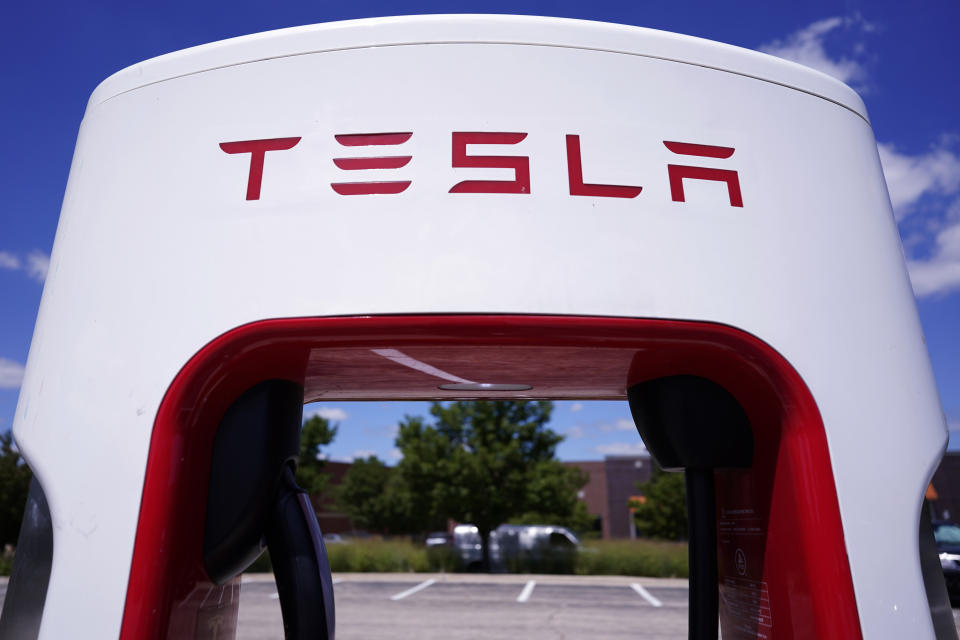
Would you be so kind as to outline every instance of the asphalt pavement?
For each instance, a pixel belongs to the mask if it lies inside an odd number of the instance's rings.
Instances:
[[[338,640],[443,640],[512,638],[522,637],[526,640],[620,639],[683,640],[687,637],[687,589],[686,580],[595,576],[553,576],[446,574],[334,574]],[[241,640],[283,640],[282,621],[275,585],[271,574],[243,575],[236,639]],[[6,595],[7,578],[0,578],[0,607]],[[960,631],[960,609],[953,609],[954,618]]]
[[[528,640],[599,638],[618,639],[684,640],[687,636],[687,581],[616,577],[541,576],[438,574],[434,575],[364,574],[339,574],[334,576],[338,640],[437,640],[523,637]],[[276,591],[270,576],[246,576],[242,585],[237,640],[272,639],[282,640],[282,625]]]
[[[485,640],[522,637],[526,640],[634,639],[657,640],[687,640],[687,580],[601,576],[544,576],[453,574],[334,574],[338,640]],[[236,640],[283,639],[281,616],[271,575],[244,575]],[[953,609],[954,618],[960,631],[960,609]]]

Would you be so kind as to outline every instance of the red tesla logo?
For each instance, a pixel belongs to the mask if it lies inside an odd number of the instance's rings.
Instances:
[[[228,154],[251,153],[246,196],[246,200],[256,200],[260,199],[260,194],[266,151],[288,150],[300,141],[301,137],[292,137],[288,138],[279,138],[220,143],[221,149]]]
[[[527,133],[471,132],[454,132],[452,136],[452,166],[456,168],[501,168],[514,169],[515,179],[511,181],[469,180],[458,183],[450,189],[450,193],[503,193],[530,194],[530,182],[529,158],[525,156],[470,156],[465,152],[468,144],[487,144],[510,145],[519,143],[527,137]]]
[[[412,181],[406,181],[380,181],[331,183],[332,189],[341,195],[395,194],[405,191]],[[343,170],[395,169],[405,167],[413,156],[387,156],[352,158],[333,158],[334,165]],[[410,139],[412,132],[402,133],[352,134],[335,135],[336,142],[347,147],[390,146],[399,145]]]
[[[468,145],[516,145],[529,135],[522,132],[452,132],[451,158],[452,168],[487,168],[510,169],[514,174],[513,180],[466,180],[456,183],[449,189],[450,193],[531,194],[530,157],[521,155],[469,155]],[[672,201],[685,203],[684,180],[716,181],[726,183],[730,206],[744,207],[738,174],[735,170],[694,165],[667,164],[667,173]],[[221,150],[229,154],[250,153],[250,161],[246,195],[246,200],[260,200],[266,152],[292,149],[301,140],[300,136],[220,143]],[[643,191],[643,186],[584,183],[579,135],[567,134],[566,142],[569,194],[575,196],[622,198],[635,198]],[[345,196],[402,193],[412,184],[411,180],[335,181],[329,185],[337,194]],[[395,170],[405,168],[412,159],[411,154],[333,158],[334,166],[346,172],[361,170]],[[391,147],[405,143],[413,136],[412,132],[335,134],[334,138],[342,147]],[[684,142],[662,141],[668,151],[679,155],[724,160],[732,156],[735,148]]]
[[[672,200],[681,202],[685,201],[683,185],[683,178],[720,181],[727,183],[729,197],[731,206],[742,207],[743,205],[737,171],[691,166],[669,164],[668,173]],[[724,159],[731,157],[735,150],[734,148],[696,144],[664,141],[664,145],[675,154]]]

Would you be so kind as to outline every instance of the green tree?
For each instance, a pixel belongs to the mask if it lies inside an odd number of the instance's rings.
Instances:
[[[489,568],[489,540],[491,531],[504,522],[527,513],[564,517],[571,515],[577,503],[576,493],[586,480],[578,470],[565,467],[555,458],[556,448],[563,438],[547,427],[553,403],[526,401],[447,402],[433,403],[430,410],[435,424],[427,427],[422,419],[408,417],[401,423],[396,443],[404,455],[397,468],[411,495],[411,514],[418,517],[451,519],[476,525],[482,541],[483,566]]]
[[[340,508],[348,514],[355,525],[368,530],[389,534],[411,533],[421,527],[423,522],[411,519],[411,493],[396,469],[387,465],[374,456],[354,461],[337,493],[337,501]]]
[[[577,500],[569,514],[564,515],[546,514],[534,511],[526,512],[522,515],[509,518],[509,524],[524,525],[546,524],[563,526],[580,535],[593,530],[598,519],[590,514],[585,503]]]
[[[33,474],[23,460],[18,450],[14,446],[12,433],[8,431],[0,435],[0,551],[3,545],[16,543],[26,503],[29,486]]]
[[[316,496],[322,493],[325,489],[329,478],[324,469],[326,462],[322,455],[322,447],[330,444],[336,435],[339,425],[331,425],[327,419],[320,416],[313,416],[304,421],[301,432],[300,451],[299,461],[296,476],[297,483],[312,496]]]
[[[578,468],[566,466],[552,462],[542,467],[532,476],[529,491],[531,500],[527,511],[521,515],[510,517],[510,524],[549,524],[565,526],[579,533],[592,528],[594,518],[588,513],[586,504],[577,498],[577,492],[589,481],[589,475]]]
[[[645,500],[641,502],[635,501],[631,502],[637,527],[645,536],[673,540],[687,539],[688,535],[684,474],[679,472],[665,472],[656,466],[650,481],[636,484]]]

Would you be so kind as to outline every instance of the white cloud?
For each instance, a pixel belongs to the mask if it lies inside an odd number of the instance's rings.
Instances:
[[[364,449],[359,449],[354,451],[350,456],[352,460],[365,459],[371,456],[376,456],[376,452],[372,450]]]
[[[402,452],[397,448],[393,448],[386,454],[386,459],[391,462],[396,462],[400,461],[403,457]]]
[[[944,294],[954,291],[960,290],[960,221],[956,221],[939,232],[935,239],[935,247],[929,258],[922,260],[908,260],[907,264],[915,295],[921,297],[937,294]]]
[[[39,250],[33,250],[22,260],[16,254],[6,251],[0,251],[0,269],[12,270],[25,272],[27,276],[41,283],[45,281],[49,268],[50,260],[49,255]]]
[[[636,429],[634,422],[632,420],[625,418],[621,418],[611,423],[607,422],[599,423],[596,428],[601,432],[608,433],[615,431],[631,431]]]
[[[893,144],[877,144],[891,200],[897,219],[901,220],[914,210],[917,203],[922,197],[929,195],[951,196],[960,192],[960,155],[943,146],[936,147],[925,153],[910,155],[898,151]]]
[[[4,251],[0,251],[0,269],[17,270],[21,268],[21,263],[18,257],[11,253]]]
[[[623,442],[596,446],[594,449],[595,452],[603,455],[649,455],[642,441],[638,441],[629,443]]]
[[[597,437],[601,434],[622,431],[635,431],[636,428],[632,420],[625,418],[621,418],[612,422],[602,421],[580,423],[565,429],[564,434],[571,438]]]
[[[866,72],[863,65],[864,47],[855,43],[852,48],[854,57],[840,56],[831,56],[826,47],[828,37],[843,31],[853,31],[858,35],[875,30],[875,26],[867,22],[858,15],[844,17],[837,16],[823,19],[804,27],[782,39],[775,40],[760,47],[760,51],[810,67],[832,76],[845,83],[859,83],[865,80]]]
[[[50,256],[41,251],[35,250],[27,255],[25,269],[28,276],[42,283],[46,279],[50,264]]]
[[[911,280],[917,298],[960,290],[960,155],[947,137],[925,152],[911,155],[888,143],[877,145],[896,219],[900,223]],[[760,50],[819,70],[848,83],[863,83],[866,79],[866,70],[863,64],[866,47],[855,39],[877,28],[856,14],[848,17],[834,16],[817,21],[785,37],[762,46]],[[836,44],[841,34],[847,37],[847,54],[828,51],[827,44]],[[917,211],[924,211],[924,215],[904,226],[903,221]]]
[[[362,430],[364,434],[372,438],[382,439],[387,438],[395,440],[399,432],[399,425],[395,424],[375,427],[363,426]]]
[[[347,420],[348,416],[347,412],[340,408],[323,406],[319,407],[312,407],[306,410],[304,414],[304,420],[314,416],[318,416],[327,420],[334,421],[343,421]]]
[[[576,425],[565,430],[564,434],[569,437],[575,439],[584,437],[585,433],[584,429],[580,426]]]
[[[583,403],[578,402],[574,402],[570,407],[570,411],[573,412],[577,412],[581,411],[584,407]]]
[[[21,385],[24,373],[24,366],[17,362],[0,357],[0,389],[18,389]]]
[[[960,290],[960,154],[950,148],[948,140],[923,153],[912,155],[901,152],[891,144],[879,144],[878,148],[896,218],[900,223],[908,258],[907,264],[915,294],[918,298]],[[924,257],[914,255],[918,246],[930,248]],[[910,214],[922,210],[926,215],[905,222]]]

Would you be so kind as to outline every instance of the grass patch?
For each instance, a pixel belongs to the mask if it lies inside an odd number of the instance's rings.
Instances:
[[[687,543],[645,540],[592,540],[586,541],[581,551],[537,557],[506,563],[511,572],[558,573],[584,575],[616,575],[662,577],[688,577]],[[333,572],[457,572],[465,570],[450,547],[427,548],[420,544],[402,540],[354,539],[347,543],[327,545],[328,558]],[[248,571],[270,571],[269,556],[265,553]]]
[[[688,565],[687,544],[680,542],[645,540],[601,540],[585,542],[582,552],[577,554],[573,572],[579,575],[617,575],[663,577],[688,577],[689,572]]]
[[[408,541],[385,541],[378,539],[353,540],[348,543],[326,545],[329,564],[333,572],[452,572],[458,570],[459,566],[451,549],[447,548],[426,548]],[[273,571],[269,553],[265,551],[257,560],[246,569],[246,573],[269,573]]]
[[[328,558],[332,572],[426,572],[436,570],[432,568],[426,548],[408,541],[352,540],[348,543],[327,545]]]

